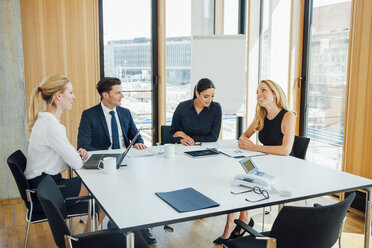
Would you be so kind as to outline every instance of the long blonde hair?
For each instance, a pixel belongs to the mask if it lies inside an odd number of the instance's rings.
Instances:
[[[63,93],[67,84],[71,81],[69,78],[63,75],[57,74],[52,75],[48,76],[41,82],[39,86],[34,88],[31,95],[28,114],[28,123],[26,131],[29,136],[32,129],[38,117],[38,113],[41,111],[45,111],[47,106],[55,106],[54,101],[57,93],[59,92]]]
[[[271,80],[263,80],[259,83],[263,83],[267,84],[276,97],[276,105],[280,108],[284,108],[282,109],[288,110],[288,104],[287,99],[284,92],[280,86],[278,84]],[[260,131],[263,129],[264,125],[264,120],[267,114],[267,110],[259,105],[258,101],[256,105],[255,120],[256,124],[254,128],[255,131]]]

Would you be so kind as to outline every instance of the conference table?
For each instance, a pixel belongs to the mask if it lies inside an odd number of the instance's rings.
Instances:
[[[271,193],[269,199],[257,202],[249,202],[244,199],[258,200],[261,196],[252,192],[235,196],[231,191],[241,191],[247,188],[240,186],[236,187],[231,184],[235,175],[245,173],[238,159],[221,154],[200,158],[195,158],[185,155],[184,151],[226,147],[237,148],[237,141],[231,140],[224,140],[213,143],[204,143],[200,146],[186,147],[177,143],[175,157],[167,158],[160,153],[150,156],[145,151],[142,157],[140,151],[132,149],[124,160],[127,165],[118,169],[114,175],[105,174],[102,170],[92,170],[80,169],[76,171],[89,191],[101,205],[108,216],[118,228],[127,234],[127,247],[134,247],[134,236],[133,231],[148,228],[236,212],[292,202],[320,196],[349,191],[360,190],[366,190],[365,237],[364,247],[370,247],[371,224],[371,194],[372,180],[367,179],[289,156],[263,155],[251,157],[260,170],[282,178],[275,188],[291,192],[290,194],[282,195]],[[191,187],[220,204],[219,206],[195,211],[180,213],[154,194],[156,192],[165,192],[177,190]],[[153,151],[160,151],[161,147],[153,147]]]

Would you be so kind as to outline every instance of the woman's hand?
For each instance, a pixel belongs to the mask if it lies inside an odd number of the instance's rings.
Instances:
[[[191,138],[189,136],[182,131],[178,131],[174,133],[173,137],[176,138],[180,138],[178,137],[185,138]]]
[[[180,140],[181,144],[185,145],[186,146],[191,146],[195,144],[195,142],[192,138],[188,136],[189,137],[184,138]]]
[[[256,146],[252,141],[247,138],[242,136],[239,140],[238,143],[239,148],[246,150],[249,150],[254,151],[255,146]]]
[[[78,153],[84,162],[88,157],[88,153],[85,149],[81,148],[78,150]]]

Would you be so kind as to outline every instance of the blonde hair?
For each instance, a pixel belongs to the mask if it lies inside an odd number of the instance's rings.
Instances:
[[[31,95],[28,113],[28,120],[27,118],[28,123],[26,131],[28,135],[30,135],[32,128],[36,121],[38,117],[38,113],[43,110],[45,110],[47,106],[55,106],[54,101],[57,93],[59,92],[63,93],[67,84],[71,81],[69,78],[63,75],[57,74],[52,75],[48,76],[41,82],[39,86],[34,88]]]
[[[267,84],[276,97],[276,105],[280,108],[284,108],[282,109],[288,110],[288,104],[287,99],[284,92],[280,86],[278,84],[271,80],[263,80],[259,83],[263,83]],[[263,129],[264,125],[264,120],[267,114],[267,110],[259,105],[258,101],[256,105],[255,120],[256,124],[254,128],[255,131],[260,131]]]

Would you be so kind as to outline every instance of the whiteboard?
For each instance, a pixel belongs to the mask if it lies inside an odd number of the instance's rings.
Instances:
[[[246,75],[245,71],[246,57],[246,42],[245,35],[209,35],[207,36],[193,36],[191,47],[192,51],[191,60],[191,92],[193,92],[195,86],[201,78],[210,78],[216,86],[215,101],[220,103],[224,114],[235,114],[243,107],[244,103]]]

